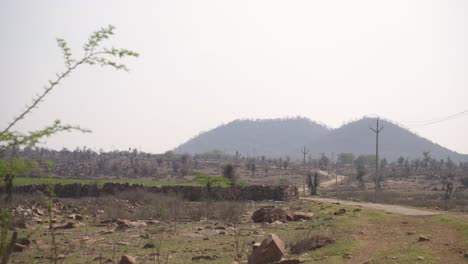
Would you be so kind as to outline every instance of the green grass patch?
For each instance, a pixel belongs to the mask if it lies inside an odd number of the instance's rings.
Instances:
[[[423,257],[424,259],[421,263],[429,264],[434,263],[438,263],[438,262],[431,253],[431,250],[428,248],[422,247],[418,245],[410,245],[403,247],[395,248],[385,251],[379,252],[375,259],[376,263],[393,263],[391,264],[399,263],[403,264],[410,263],[418,263],[418,257]]]
[[[435,223],[443,224],[444,225],[448,225],[455,229],[459,232],[463,234],[463,235],[465,246],[468,246],[468,222],[461,219],[456,218],[446,215],[437,215],[432,218]]]
[[[363,210],[362,213],[362,215],[366,217],[369,221],[380,221],[384,220],[393,219],[401,217],[401,216],[394,214],[390,214],[383,212],[376,211],[370,210]]]
[[[51,178],[29,177],[18,177],[14,179],[14,185],[20,186],[25,185],[32,185],[49,184],[47,183],[56,184],[73,184],[77,183],[84,184],[96,184],[100,186],[104,185],[106,183],[138,184],[146,186],[160,186],[183,185],[200,185],[196,183],[162,181],[150,179],[110,179],[102,178],[98,179],[78,178]]]

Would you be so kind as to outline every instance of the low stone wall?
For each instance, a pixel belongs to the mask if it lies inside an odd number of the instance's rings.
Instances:
[[[172,194],[179,195],[185,199],[192,201],[197,201],[210,199],[217,200],[245,200],[262,201],[266,200],[285,201],[295,200],[299,198],[298,190],[296,186],[279,186],[259,185],[229,188],[213,187],[209,193],[206,187],[196,186],[152,186],[134,185],[115,183],[106,183],[101,187],[91,184],[54,184],[55,196],[62,198],[77,198],[87,196],[95,197],[108,194],[116,194],[120,192],[136,190],[141,190],[154,193]],[[30,193],[41,192],[46,193],[47,189],[47,185],[33,185],[17,186],[13,189],[15,193]]]

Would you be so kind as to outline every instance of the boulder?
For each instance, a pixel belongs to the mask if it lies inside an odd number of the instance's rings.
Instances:
[[[293,218],[294,221],[306,220],[310,220],[314,217],[314,213],[308,212],[295,212]]]
[[[135,264],[137,263],[135,258],[131,256],[127,255],[122,255],[121,259],[119,263],[120,264]]]
[[[252,216],[252,219],[255,223],[264,222],[272,223],[279,220],[284,222],[291,219],[291,220],[294,219],[294,215],[291,209],[284,210],[280,208],[276,208],[273,206],[266,206],[268,207],[263,207],[254,212]]]
[[[281,259],[286,252],[284,243],[276,234],[272,234],[267,238],[253,251],[248,260],[248,264],[265,264],[270,263],[281,260]]]

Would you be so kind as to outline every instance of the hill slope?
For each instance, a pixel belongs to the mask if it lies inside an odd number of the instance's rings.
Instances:
[[[199,135],[176,148],[178,153],[200,153],[218,149],[232,154],[238,151],[244,155],[265,155],[270,157],[289,156],[293,158],[301,158],[300,148],[305,144],[311,151],[315,158],[324,151],[329,157],[331,153],[350,152],[356,154],[375,154],[375,134],[368,128],[375,127],[375,118],[364,118],[347,124],[335,129],[330,129],[305,118],[289,119],[245,120],[236,120]],[[468,155],[460,154],[443,147],[417,135],[408,130],[390,122],[382,120],[381,124],[384,128],[380,135],[380,155],[390,160],[394,160],[401,156],[412,158],[422,157],[422,151],[430,151],[432,157],[439,159],[449,157],[456,161],[468,161]]]

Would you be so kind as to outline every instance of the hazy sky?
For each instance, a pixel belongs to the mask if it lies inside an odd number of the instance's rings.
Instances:
[[[92,31],[109,24],[117,26],[116,37],[110,42],[115,46],[133,49],[141,54],[140,58],[127,60],[131,73],[86,66],[77,71],[50,95],[41,106],[17,128],[22,131],[44,126],[57,119],[94,130],[91,134],[68,133],[49,139],[46,145],[54,148],[84,146],[105,149],[139,147],[144,151],[161,152],[172,148],[201,132],[238,118],[271,118],[301,115],[337,128],[346,121],[368,115],[379,115],[406,125],[418,121],[448,116],[468,109],[468,45],[468,2],[463,0],[379,1],[278,1],[274,0],[198,1],[119,1],[115,0],[43,1],[0,0],[0,7],[0,114],[0,125],[5,126],[56,73],[64,70],[61,54],[55,43],[56,36],[65,38],[76,53]],[[422,136],[461,153],[468,153],[468,115],[461,118],[412,130]]]

